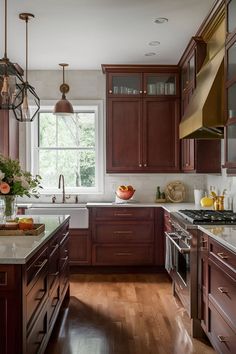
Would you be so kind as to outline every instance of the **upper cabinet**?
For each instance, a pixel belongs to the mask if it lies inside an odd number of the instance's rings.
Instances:
[[[106,154],[107,160],[106,167],[107,173],[148,172],[177,172],[180,170],[179,151],[179,144],[178,131],[180,106],[179,101],[179,68],[176,66],[123,66],[103,65],[103,70],[106,74],[107,81],[107,117],[106,124],[107,132],[106,147],[107,145]]]
[[[216,173],[221,171],[221,155],[220,140],[210,140],[182,139],[181,144],[181,168],[182,172],[199,173]],[[188,49],[181,62],[181,116],[183,117],[186,109],[190,101],[196,87],[196,78],[198,73],[202,67],[206,58],[207,50],[207,43],[200,37],[192,37]]]
[[[232,1],[227,1],[226,8],[227,27],[226,42],[225,64],[226,72],[225,78],[226,96],[226,115],[227,121],[225,129],[225,166],[229,174],[236,174],[236,99],[235,101],[236,93],[236,0],[230,0]]]

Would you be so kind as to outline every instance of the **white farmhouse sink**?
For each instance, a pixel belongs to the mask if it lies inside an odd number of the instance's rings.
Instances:
[[[26,209],[25,212],[28,215],[70,215],[70,228],[88,228],[89,222],[89,214],[85,204],[33,204],[31,208]]]

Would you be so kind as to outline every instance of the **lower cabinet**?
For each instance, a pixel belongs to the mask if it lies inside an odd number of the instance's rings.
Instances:
[[[162,266],[164,261],[163,252],[163,246],[162,235],[157,226],[156,218],[162,217],[156,210],[162,208],[140,207],[121,207],[90,207],[90,217],[92,237],[92,265],[104,265],[122,266],[135,265],[139,266],[146,265],[158,265]]]
[[[236,353],[236,254],[206,235],[201,234],[201,242],[203,247],[200,248],[200,266],[199,287],[200,291],[199,298],[200,301],[199,306],[199,317],[201,321],[201,325],[206,334],[217,352],[223,354]]]
[[[91,263],[91,240],[90,231],[87,229],[70,229],[69,244],[69,253],[70,265],[74,266],[75,265],[90,265]]]
[[[1,325],[0,336],[0,354],[43,354],[45,350],[59,311],[65,297],[69,296],[69,250],[68,245],[69,239],[68,222],[63,225],[47,243],[24,265],[0,265],[0,321]]]

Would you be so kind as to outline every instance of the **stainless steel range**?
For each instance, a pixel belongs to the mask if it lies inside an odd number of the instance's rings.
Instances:
[[[180,210],[180,211],[172,213],[170,215],[171,232],[166,232],[166,253],[165,266],[173,281],[173,291],[174,295],[177,295],[186,309],[192,321],[192,333],[193,337],[198,336],[200,328],[198,317],[198,295],[198,251],[200,247],[199,236],[197,225],[236,225],[236,214],[231,211],[196,210]]]

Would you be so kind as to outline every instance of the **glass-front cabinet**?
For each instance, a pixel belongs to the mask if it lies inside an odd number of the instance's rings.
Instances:
[[[227,8],[226,6],[227,14],[227,33],[229,37],[233,35],[236,31],[236,0],[226,0]]]
[[[129,97],[140,96],[145,97],[162,96],[174,96],[178,95],[178,74],[176,68],[174,73],[170,73],[166,69],[163,73],[161,69],[159,73],[157,68],[155,68],[154,72],[134,72],[134,68],[131,72],[121,72],[122,68],[120,68],[119,72],[108,72],[108,79],[107,92],[108,96],[118,97],[123,96]]]

